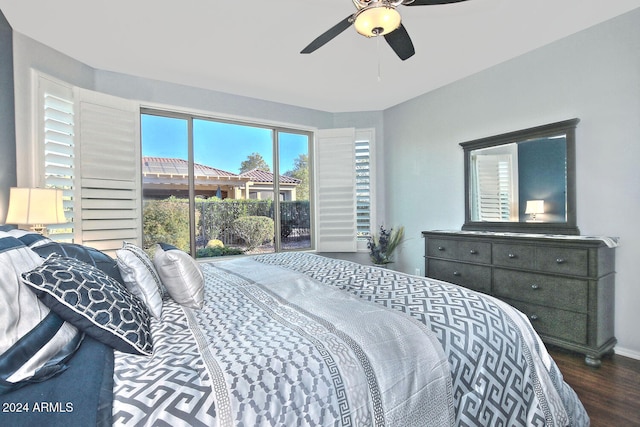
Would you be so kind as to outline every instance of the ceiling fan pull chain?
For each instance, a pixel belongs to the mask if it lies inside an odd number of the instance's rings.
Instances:
[[[377,63],[378,73],[378,77],[377,75],[378,82],[381,82],[381,68],[380,49],[380,36],[378,35],[376,36],[377,42],[376,40],[377,46],[377,59],[378,65]]]

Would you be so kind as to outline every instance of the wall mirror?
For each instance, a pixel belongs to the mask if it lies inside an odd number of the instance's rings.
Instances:
[[[576,222],[575,167],[575,129],[580,119],[573,119],[475,140],[461,143],[465,157],[465,223],[462,230],[568,234],[580,234]]]

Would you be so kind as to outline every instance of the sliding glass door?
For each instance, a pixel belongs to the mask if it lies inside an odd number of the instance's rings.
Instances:
[[[285,250],[300,250],[311,249],[312,245],[311,236],[310,176],[309,147],[309,135],[286,132],[277,132],[279,163],[279,196],[280,210],[279,232],[281,247]]]
[[[147,248],[160,241],[176,245],[198,257],[262,253],[284,250],[310,249],[312,245],[310,196],[312,192],[309,165],[311,136],[309,132],[224,121],[186,115],[180,115],[148,110],[142,113],[143,211],[144,243]]]

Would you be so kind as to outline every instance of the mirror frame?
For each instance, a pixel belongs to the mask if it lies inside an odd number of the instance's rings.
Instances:
[[[460,143],[464,151],[465,199],[465,221],[462,230],[503,232],[580,235],[577,225],[576,202],[576,188],[575,129],[580,120],[577,118],[492,136]],[[554,136],[559,134],[566,134],[566,162],[567,166],[566,173],[566,222],[533,223],[529,222],[501,222],[471,221],[471,192],[470,183],[471,151],[477,149],[497,146],[509,143],[520,142],[532,139]]]

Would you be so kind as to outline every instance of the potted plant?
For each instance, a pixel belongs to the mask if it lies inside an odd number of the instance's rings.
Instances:
[[[370,252],[370,257],[373,263],[377,265],[384,265],[393,262],[393,254],[395,250],[401,242],[404,237],[404,226],[388,229],[390,230],[385,229],[384,226],[380,226],[380,230],[379,235],[373,234],[369,239],[367,246]]]

